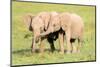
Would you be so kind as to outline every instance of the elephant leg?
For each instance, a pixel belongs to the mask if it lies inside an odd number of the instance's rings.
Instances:
[[[79,39],[78,40],[77,52],[80,53],[80,49],[82,46],[82,41],[83,40]]]
[[[69,55],[72,51],[72,46],[70,42],[71,36],[71,34],[69,30],[65,32],[66,39],[67,45],[67,52]]]
[[[32,40],[32,47],[31,45],[32,50],[30,51],[35,52],[35,36]]]
[[[76,39],[71,38],[70,40],[73,50],[72,48],[72,53],[76,53],[77,51],[76,45],[75,42]]]
[[[55,49],[54,45],[54,42],[52,38],[48,37],[47,39],[50,44],[51,50],[53,53]]]
[[[41,38],[40,43],[40,53],[43,53],[44,51],[44,40],[45,39]]]
[[[60,53],[63,54],[64,54],[64,38],[63,33],[60,32],[59,35],[59,39],[60,49]]]

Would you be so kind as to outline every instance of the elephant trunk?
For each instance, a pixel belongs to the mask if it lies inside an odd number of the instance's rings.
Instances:
[[[49,31],[48,29],[47,31],[40,34],[40,37],[43,37],[51,33],[50,29]]]

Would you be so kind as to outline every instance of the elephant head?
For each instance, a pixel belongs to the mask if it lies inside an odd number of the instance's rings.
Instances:
[[[32,30],[31,26],[32,18],[36,16],[37,16],[42,19],[44,25],[44,29],[47,30],[50,20],[50,13],[48,12],[41,12],[39,13],[34,16],[32,15],[34,14],[28,14],[23,17],[25,18],[23,18],[26,25],[31,32]]]
[[[39,16],[43,21],[45,31],[46,29],[47,31],[48,27],[50,19],[50,13],[48,12],[41,12],[38,14],[36,15]]]

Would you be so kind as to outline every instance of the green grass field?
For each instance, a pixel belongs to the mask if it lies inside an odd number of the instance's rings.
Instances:
[[[95,32],[96,34],[95,29],[95,7],[93,6],[79,6],[71,5],[51,4],[41,3],[19,2],[14,2],[16,1],[12,2],[12,65],[21,65],[32,64],[36,64],[53,63],[68,62],[72,62],[87,61],[91,61],[96,60],[95,57]],[[22,20],[22,17],[24,14],[31,13],[34,15],[39,12],[41,12],[42,11],[51,11],[64,12],[68,11],[66,12],[71,12],[76,13],[82,17],[84,21],[85,27],[84,37],[84,41],[83,45],[81,49],[81,53],[75,54],[66,54],[62,55],[57,51],[56,51],[53,53],[52,54],[49,50],[45,51],[43,55],[42,56],[38,53],[31,53],[31,50],[30,45],[31,47],[32,32],[30,32],[24,24]],[[48,42],[45,39],[45,49],[50,49]],[[59,44],[58,39],[55,43],[56,50],[57,49],[59,49]],[[29,34],[27,35],[30,35],[26,38],[25,39],[25,35]],[[37,43],[36,48],[39,48],[39,46]],[[65,46],[66,48],[66,43]]]

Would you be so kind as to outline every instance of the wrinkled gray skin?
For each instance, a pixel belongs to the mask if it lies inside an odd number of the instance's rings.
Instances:
[[[39,35],[44,36],[48,34],[56,31],[60,29],[61,27],[62,29],[63,30],[59,32],[60,44],[61,49],[61,53],[64,53],[64,44],[63,46],[64,39],[64,35],[66,37],[67,49],[67,53],[75,52],[73,53],[78,52],[80,52],[80,49],[83,38],[83,30],[84,26],[82,18],[76,14],[70,13],[64,12],[66,13],[57,14],[53,14],[56,16],[53,16],[51,23],[53,24],[49,25],[49,27],[47,31]],[[79,42],[78,46],[71,45],[73,44],[73,41],[74,43],[77,38],[78,40],[78,44]]]
[[[40,51],[43,52],[43,39],[44,41],[45,37],[39,37],[40,33],[43,33],[48,27],[50,19],[50,14],[47,12],[42,12],[38,14],[35,16],[31,16],[33,15],[29,14],[25,16],[24,17],[24,21],[30,31],[32,31],[34,36],[32,40],[32,52],[34,52],[35,48],[36,41],[39,41],[40,43]],[[48,34],[46,37],[48,41],[51,45],[50,44],[52,51],[55,50],[54,44],[53,43],[53,39],[56,39],[58,34],[57,33],[57,32],[51,34]],[[51,38],[51,36],[54,37],[56,38]]]

